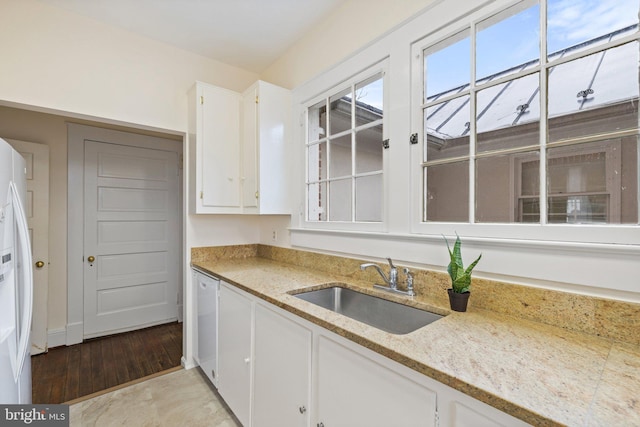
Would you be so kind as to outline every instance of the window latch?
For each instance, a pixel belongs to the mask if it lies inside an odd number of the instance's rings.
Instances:
[[[418,142],[418,133],[413,133],[412,135],[411,133],[409,140],[410,144],[417,144]]]

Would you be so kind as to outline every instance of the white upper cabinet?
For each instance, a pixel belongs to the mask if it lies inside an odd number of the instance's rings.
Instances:
[[[191,213],[248,214],[290,214],[287,183],[290,130],[291,102],[290,91],[259,80],[242,94],[197,81],[189,93],[189,119],[190,209]]]
[[[291,98],[290,91],[263,81],[258,81],[243,93],[242,173],[243,190],[242,197],[244,213],[275,214],[289,214],[291,210],[288,195],[288,158],[291,151],[289,147],[290,136]]]
[[[189,136],[190,144],[190,185],[191,213],[241,213],[240,149],[241,97],[238,93],[203,83],[197,82],[190,92]]]

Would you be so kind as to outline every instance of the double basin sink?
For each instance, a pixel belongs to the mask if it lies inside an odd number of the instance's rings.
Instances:
[[[332,286],[326,288],[298,293],[293,296],[340,314],[390,333],[399,335],[406,334],[429,324],[444,316],[412,307],[340,286]]]

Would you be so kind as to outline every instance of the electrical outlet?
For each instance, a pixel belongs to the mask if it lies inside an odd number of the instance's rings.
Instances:
[[[276,242],[277,240],[277,232],[276,230],[272,230],[272,236],[271,238],[272,242]]]

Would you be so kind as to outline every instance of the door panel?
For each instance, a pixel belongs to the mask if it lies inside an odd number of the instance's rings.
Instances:
[[[85,199],[84,214],[85,224],[84,251],[85,255],[84,282],[84,337],[92,337],[176,319],[180,247],[176,231],[179,227],[179,183],[177,154],[173,152],[97,142],[85,140]],[[96,258],[89,263],[89,256]]]
[[[32,255],[34,264],[33,273],[34,284],[33,291],[33,310],[31,336],[31,355],[39,354],[47,351],[48,317],[48,294],[49,282],[48,278],[49,270],[48,254],[49,238],[49,149],[47,145],[15,140],[6,140],[25,158],[27,173],[27,190],[24,208],[26,212],[32,249]]]

